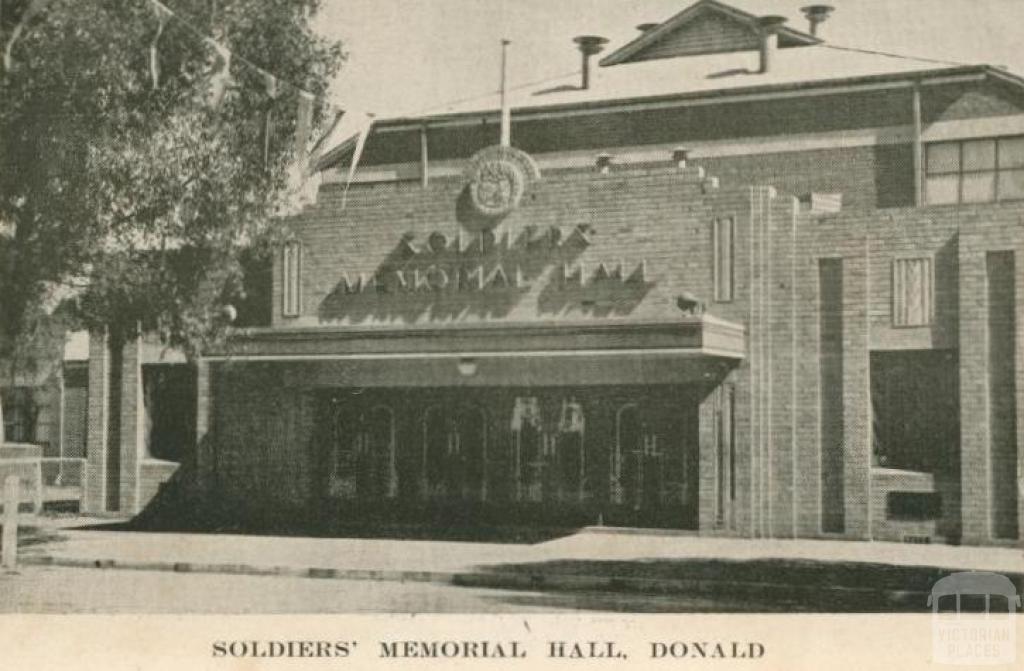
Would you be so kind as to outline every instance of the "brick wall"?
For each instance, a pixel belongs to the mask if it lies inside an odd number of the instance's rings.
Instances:
[[[913,180],[912,146],[900,144],[836,149],[829,149],[737,156],[698,158],[695,163],[705,167],[709,174],[719,177],[724,184],[771,184],[780,193],[802,196],[812,193],[842,193],[843,209],[868,209],[909,206],[913,204],[914,195]]]
[[[88,366],[86,458],[87,485],[83,495],[83,510],[92,513],[116,511],[130,516],[138,513],[147,505],[159,488],[177,468],[177,464],[150,459],[147,452],[142,364],[145,357],[145,344],[141,338],[128,339],[117,352],[112,350],[109,337],[102,333],[92,333],[89,339],[89,361]]]
[[[844,326],[844,355],[861,361],[867,350],[916,349],[958,349],[960,353],[961,450],[959,491],[950,491],[946,482],[935,482],[932,490],[945,492],[946,505],[956,507],[951,520],[946,509],[941,527],[932,526],[935,538],[947,537],[962,524],[963,543],[993,543],[993,492],[989,473],[991,428],[987,323],[989,299],[986,293],[986,253],[995,250],[1019,250],[1022,243],[1020,224],[1024,203],[1007,203],[962,207],[936,207],[895,209],[882,212],[857,212],[820,216],[806,215],[798,239],[799,253],[809,258],[841,255],[851,268],[844,272],[844,321],[855,320],[854,326]],[[857,535],[896,539],[903,529],[911,534],[924,528],[897,524],[876,517],[882,513],[882,492],[872,492],[872,479],[865,480],[865,465],[870,463],[869,400],[866,377],[866,360],[844,374],[845,421],[861,423],[845,429],[848,464],[862,464],[855,474],[857,495],[847,494],[846,516],[859,516]],[[935,266],[934,317],[930,324],[905,329],[892,325],[892,263],[903,257],[932,257]],[[799,405],[805,413],[820,390],[801,384]],[[811,300],[817,292],[801,290],[804,318],[812,319],[818,309]],[[1022,471],[1019,464],[1024,444],[1018,428],[1016,447],[1018,479]],[[810,456],[815,439],[810,429],[801,438]],[[865,318],[864,295],[869,295],[870,319]],[[1014,402],[1019,416],[1022,395],[1016,390]],[[802,281],[810,288],[815,281],[808,272]],[[804,339],[807,355],[814,352],[810,339]],[[1014,374],[1018,391],[1021,379],[1019,369]],[[1021,285],[1020,269],[1015,274],[1018,291]],[[1019,363],[1021,355],[1019,341],[1015,352]]]
[[[1015,88],[1002,83],[979,82],[964,84],[952,84],[927,87],[922,98],[922,120],[926,125],[938,121],[945,121],[1019,114],[1024,107],[1024,96]]]
[[[284,385],[283,367],[271,365],[219,364],[210,371],[209,409],[214,413],[207,420],[212,430],[205,432],[201,456],[204,484],[225,501],[258,510],[277,505],[293,510],[304,506],[312,495],[311,474],[312,398],[299,389]]]
[[[359,325],[564,320],[598,320],[610,318],[660,319],[677,311],[674,299],[683,289],[705,300],[711,297],[711,201],[704,197],[702,177],[697,169],[618,170],[608,175],[573,173],[537,183],[521,207],[501,224],[502,241],[492,253],[467,255],[456,252],[460,232],[468,246],[474,223],[460,212],[462,181],[449,180],[425,190],[409,185],[353,186],[342,212],[340,189],[322,189],[318,205],[293,225],[302,244],[302,310],[299,319],[282,318],[280,263],[274,270],[274,325],[310,326],[330,323]],[[474,291],[406,292],[345,294],[342,279],[402,269],[408,272],[435,264],[448,268],[482,263],[490,270],[500,262],[509,274],[521,267],[524,282],[521,288]],[[403,235],[422,251],[434,231],[448,236],[445,251],[401,257]],[[646,264],[646,282],[594,281],[601,263],[629,277]],[[563,287],[560,278],[563,266],[584,265],[585,285]],[[743,189],[716,201],[724,216],[746,206]],[[557,227],[563,241],[555,248],[542,241],[530,249],[523,242],[526,235],[542,236]],[[715,314],[724,318],[742,313],[742,301],[716,306]],[[593,229],[589,246],[572,243],[573,231],[581,225]],[[737,248],[745,243],[738,231]],[[737,278],[739,296],[744,278]]]
[[[985,259],[990,250],[1021,249],[1024,203],[955,207],[856,209],[827,215],[802,211],[792,196],[724,181],[717,189],[694,168],[614,169],[607,175],[579,171],[550,175],[533,187],[521,207],[503,225],[513,242],[533,225],[537,234],[558,226],[564,238],[580,223],[594,228],[591,244],[567,259],[595,270],[598,263],[622,260],[626,271],[646,259],[648,286],[634,295],[622,295],[620,285],[562,294],[552,273],[565,259],[549,248],[533,257],[512,245],[495,252],[494,258],[524,265],[528,285],[521,292],[345,294],[338,289],[343,274],[372,273],[397,254],[403,234],[419,245],[438,230],[453,244],[459,230],[473,225],[459,205],[461,181],[435,181],[427,190],[410,184],[354,185],[343,211],[337,189],[323,188],[319,204],[293,223],[304,249],[301,317],[289,320],[280,318],[280,270],[275,271],[275,325],[280,326],[352,326],[384,328],[413,324],[440,328],[452,323],[519,323],[552,320],[675,319],[674,297],[686,290],[707,300],[711,295],[711,222],[717,217],[736,217],[735,301],[707,304],[710,314],[747,325],[747,358],[728,377],[736,386],[736,498],[728,514],[736,534],[779,537],[829,535],[822,524],[822,375],[820,259],[842,258],[842,290],[836,308],[843,319],[834,341],[843,362],[839,404],[843,523],[840,532],[844,537],[900,539],[904,533],[953,539],[961,527],[965,543],[993,543],[987,374]],[[227,491],[264,493],[296,504],[309,494],[313,386],[356,383],[344,363],[275,367],[242,364],[213,376],[216,447],[206,455],[214,481]],[[960,349],[962,450],[960,494],[943,481],[926,484],[914,474],[887,476],[873,467],[869,359],[872,349]],[[930,258],[934,269],[934,315],[927,325],[900,328],[893,324],[893,263],[897,258]],[[886,493],[902,486],[943,490],[947,507],[942,524],[905,524],[886,518]],[[710,531],[716,527],[712,432],[707,427],[714,407],[703,396],[700,410],[701,528]],[[1016,343],[1016,409],[1021,409],[1021,344]],[[1020,263],[1015,272],[1017,296],[1022,294]],[[450,248],[440,259],[460,258]],[[1017,461],[1022,452],[1018,421]]]

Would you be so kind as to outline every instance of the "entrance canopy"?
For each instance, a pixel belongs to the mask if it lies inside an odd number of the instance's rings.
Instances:
[[[645,323],[630,322],[509,324],[382,328],[353,327],[345,328],[264,329],[235,333],[220,350],[205,354],[208,361],[292,362],[300,365],[297,370],[303,384],[342,384],[367,387],[516,386],[586,384],[661,384],[692,383],[719,378],[745,355],[745,332],[741,326],[706,315],[673,322]]]

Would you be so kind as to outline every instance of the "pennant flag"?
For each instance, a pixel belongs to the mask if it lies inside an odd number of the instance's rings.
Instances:
[[[210,75],[207,102],[215,109],[219,107],[225,96],[227,89],[231,82],[230,68],[232,55],[230,50],[212,38],[205,38],[205,42],[214,50],[217,61],[215,64],[216,70]]]
[[[273,125],[272,114],[272,104],[277,98],[279,94],[278,85],[278,79],[272,74],[260,68],[257,69],[264,83],[265,92],[271,102],[267,104],[264,113],[264,120],[262,132],[263,140],[263,157],[265,169],[269,168],[270,156],[270,142]]]
[[[4,47],[3,60],[4,72],[5,74],[11,70],[13,61],[13,50],[14,46],[27,26],[28,22],[48,5],[51,0],[30,0],[27,7],[14,27],[8,40]]]
[[[308,158],[307,165],[312,166],[310,171],[315,170],[316,165],[322,154],[325,145],[334,132],[338,127],[346,113],[345,110],[329,105],[330,110],[333,115],[333,119],[326,129],[321,135],[319,139],[315,142]]]
[[[302,176],[309,173],[307,151],[312,124],[312,119],[315,96],[311,93],[299,89],[297,100],[296,123],[294,142],[294,157],[300,168]]]
[[[276,100],[279,94],[278,87],[278,80],[276,76],[260,68],[257,68],[260,75],[263,80],[266,94],[271,100]]]
[[[151,6],[157,18],[158,24],[156,33],[149,47],[149,54],[150,70],[152,81],[152,86],[154,90],[159,89],[159,79],[160,73],[158,55],[158,43],[161,37],[166,24],[172,15],[172,11],[158,0],[150,0]]]
[[[310,177],[313,171],[312,166],[314,156],[319,155],[319,150],[322,140],[315,143],[311,153],[308,147],[312,128],[312,118],[315,99],[314,94],[298,89],[296,125],[294,141],[294,157],[288,171],[288,187],[294,201],[295,206],[302,207],[315,201],[316,195],[316,188],[310,188]]]
[[[360,131],[358,135],[356,144],[351,161],[343,193],[341,209],[344,210],[347,200],[347,194],[355,175],[356,170],[365,146],[366,141],[372,128],[373,120],[375,115],[371,113],[366,113],[367,119],[365,125]]]

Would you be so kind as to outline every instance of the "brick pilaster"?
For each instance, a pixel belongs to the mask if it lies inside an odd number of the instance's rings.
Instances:
[[[698,447],[699,451],[698,468],[698,528],[703,532],[711,532],[719,527],[716,523],[718,478],[717,441],[719,440],[718,429],[715,425],[716,411],[721,402],[720,390],[716,390],[702,398],[698,410]]]
[[[89,340],[87,434],[85,477],[82,508],[84,512],[97,513],[106,511],[106,452],[107,448],[109,372],[110,358],[107,333],[90,333]]]
[[[989,443],[989,432],[987,320],[987,302],[985,255],[977,251],[969,233],[962,232],[959,261],[960,337],[960,352],[961,452],[960,456],[962,541],[967,544],[979,544],[987,542],[991,537],[990,483],[988,457]]]
[[[773,200],[769,223],[770,241],[768,248],[770,256],[769,274],[766,279],[766,295],[770,309],[767,320],[771,340],[768,383],[769,403],[768,409],[770,454],[769,475],[772,510],[770,535],[774,537],[793,537],[796,533],[796,482],[795,415],[794,396],[796,383],[794,366],[796,361],[795,342],[794,266],[796,213],[799,206],[793,197],[778,197]]]
[[[843,285],[843,347],[844,369],[843,394],[843,427],[845,535],[852,538],[869,539],[871,534],[870,505],[870,481],[872,457],[871,409],[870,405],[869,346],[870,338],[868,312],[870,287],[869,282],[870,275],[869,240],[862,240],[861,247],[844,260]]]
[[[206,491],[213,481],[212,437],[212,365],[207,359],[199,359],[196,364],[196,396],[197,400],[196,415],[196,443],[195,466],[196,480],[195,485],[202,491]]]
[[[141,361],[142,357],[142,338],[137,335],[125,342],[122,352],[121,363],[120,425],[120,510],[125,513],[132,514],[139,512],[140,503],[139,492],[141,463],[145,456],[144,416],[145,412]]]

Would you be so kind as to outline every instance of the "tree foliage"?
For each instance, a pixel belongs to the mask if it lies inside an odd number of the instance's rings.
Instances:
[[[288,202],[298,87],[316,95],[312,128],[320,127],[326,115],[325,94],[344,57],[340,45],[315,35],[309,26],[320,0],[163,0],[177,17],[166,22],[156,42],[160,75],[155,87],[149,57],[160,23],[150,0],[53,0],[29,20],[11,50],[10,68],[4,72],[0,94],[0,359],[18,349],[56,311],[79,326],[109,330],[113,337],[125,337],[141,325],[158,333],[166,343],[193,353],[221,333],[220,307],[240,290],[242,258],[254,250],[267,250],[280,234],[275,217]],[[6,45],[31,4],[28,0],[4,0],[0,32]],[[223,63],[203,35],[212,36],[232,52],[231,82],[220,104],[211,102],[212,92],[222,82]],[[277,97],[271,96],[256,65],[280,80]]]

